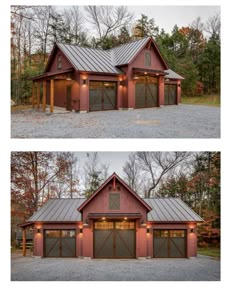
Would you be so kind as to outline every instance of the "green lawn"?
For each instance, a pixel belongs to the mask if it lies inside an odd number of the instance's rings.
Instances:
[[[220,248],[217,248],[210,247],[206,248],[198,248],[197,250],[198,254],[205,255],[209,256],[214,257],[220,258]]]
[[[201,95],[203,96],[198,96],[190,97],[182,96],[181,98],[181,102],[184,104],[189,104],[206,105],[220,107],[220,95]]]

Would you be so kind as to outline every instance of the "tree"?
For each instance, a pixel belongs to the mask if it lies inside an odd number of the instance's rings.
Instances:
[[[90,22],[96,30],[98,38],[94,42],[96,43],[96,47],[102,47],[103,44],[111,34],[115,32],[120,28],[124,26],[127,26],[131,22],[133,18],[133,14],[129,12],[127,7],[123,6],[104,6],[100,5],[102,6],[87,6],[86,5],[85,10],[87,14],[86,18],[88,22]]]
[[[34,152],[13,152],[11,156],[11,198],[13,203],[16,202],[20,204],[30,215],[38,209],[47,199],[56,197],[55,189],[56,187],[55,182],[65,180],[66,182],[66,176],[70,170],[71,164],[71,160],[70,153]]]
[[[153,38],[157,37],[159,30],[158,26],[155,25],[155,21],[153,18],[149,19],[148,20],[148,16],[141,14],[141,18],[137,20],[137,22],[133,30],[133,37],[136,38],[140,38],[152,36]]]
[[[87,198],[91,196],[98,188],[101,184],[107,177],[107,176],[109,165],[101,162],[99,158],[99,156],[97,152],[93,153],[86,153],[87,159],[86,163],[85,161],[84,170],[84,176],[85,174],[84,183],[84,188],[85,186],[84,192],[84,196]]]

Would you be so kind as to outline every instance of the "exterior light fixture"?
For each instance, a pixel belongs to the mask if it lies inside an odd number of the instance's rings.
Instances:
[[[145,75],[147,75],[147,72],[144,72]]]
[[[170,82],[169,81],[168,77],[167,79],[165,79],[166,82]]]
[[[102,220],[106,220],[106,218],[104,217],[102,217]]]
[[[40,228],[37,228],[37,233],[40,234],[41,232]]]
[[[150,234],[150,228],[147,228],[147,234]]]
[[[190,231],[190,233],[194,233],[194,228],[191,228]]]
[[[178,87],[181,87],[181,84],[178,84]]]
[[[83,79],[83,85],[86,85],[86,81],[87,83],[86,79]]]
[[[124,220],[127,220],[127,217],[124,217]]]
[[[69,77],[66,77],[67,82],[68,81],[71,81],[72,80],[71,77],[67,76]]]
[[[89,225],[87,219],[86,222],[83,223],[84,228],[85,227],[88,227]]]
[[[121,79],[119,83],[121,87],[122,85],[123,87],[123,81]]]
[[[81,228],[79,228],[79,234],[82,234],[83,233],[83,229]]]
[[[134,76],[133,79],[134,80],[136,80],[140,78],[138,76]]]
[[[160,73],[156,73],[156,76],[160,75],[158,74]]]

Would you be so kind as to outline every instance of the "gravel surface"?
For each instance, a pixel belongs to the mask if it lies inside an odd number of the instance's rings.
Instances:
[[[48,258],[40,259],[42,258],[21,257],[12,257],[11,266],[11,280],[14,281],[220,281],[220,261],[206,256],[201,256],[191,259],[155,259],[133,260],[109,260],[107,259],[99,260],[67,258],[68,259],[56,258]]]
[[[32,109],[12,112],[11,119],[11,137],[14,138],[220,138],[220,108],[214,107],[195,105],[181,105],[175,106],[166,106],[161,108],[138,109],[130,111],[116,111],[94,112],[83,114],[72,112],[66,112],[61,109],[56,109],[53,114]]]

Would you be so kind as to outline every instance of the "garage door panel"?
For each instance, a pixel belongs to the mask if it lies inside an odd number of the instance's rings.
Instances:
[[[167,105],[173,105],[177,104],[177,89],[175,84],[165,84],[164,93],[164,104]]]
[[[113,256],[113,230],[95,230],[94,235],[94,246],[95,252],[94,256],[97,258],[112,258]]]
[[[135,107],[138,108],[156,107],[157,105],[157,79],[156,77],[152,77],[144,76],[145,77],[140,76],[136,83],[135,88]]]
[[[47,257],[75,257],[76,253],[76,249],[75,230],[45,230],[44,247],[44,256]]]
[[[145,84],[141,83],[137,83],[136,86],[136,108],[144,108],[145,106]]]
[[[157,85],[153,84],[149,84],[147,90],[147,106],[149,107],[153,107],[157,106]]]
[[[134,231],[132,230],[116,230],[116,257],[129,258],[134,258],[135,256],[135,244]]]
[[[186,257],[186,234],[185,230],[154,230],[153,235],[154,253],[154,257],[165,258],[169,257],[170,258],[182,258]]]
[[[116,93],[117,95],[116,88],[116,82],[93,81],[90,81],[89,88],[89,110],[91,111],[108,110],[112,110],[116,109]]]
[[[62,238],[61,243],[62,247],[61,245],[61,252],[62,252],[61,256],[64,257],[74,257],[75,255],[75,242],[74,238]]]
[[[171,238],[170,241],[170,257],[171,257],[175,258],[174,257],[178,258],[181,257],[185,257],[185,239],[183,238]]]
[[[60,257],[59,240],[59,238],[47,238],[45,244],[45,256],[48,257]]]
[[[161,257],[165,258],[168,257],[168,239],[166,238],[154,238],[154,257]]]

